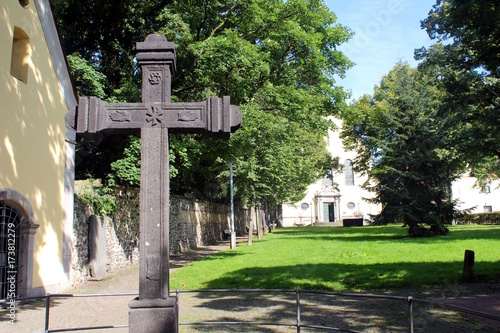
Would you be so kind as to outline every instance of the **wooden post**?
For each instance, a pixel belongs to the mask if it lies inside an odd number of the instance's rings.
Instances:
[[[470,250],[465,250],[464,260],[463,273],[463,278],[464,282],[472,282],[474,277],[474,252]]]

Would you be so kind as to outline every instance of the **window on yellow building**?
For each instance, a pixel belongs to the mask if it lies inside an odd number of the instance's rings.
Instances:
[[[27,84],[28,80],[28,74],[30,55],[30,41],[29,37],[25,31],[18,27],[14,27],[14,32],[12,49],[11,64],[11,75],[26,84]]]
[[[20,5],[24,8],[27,8],[29,5],[29,0],[19,0]]]

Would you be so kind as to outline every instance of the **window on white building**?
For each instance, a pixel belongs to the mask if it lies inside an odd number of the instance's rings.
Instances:
[[[487,186],[483,186],[481,190],[481,193],[485,193],[486,194],[491,193],[491,190],[489,185],[485,185]]]
[[[323,182],[323,186],[327,187],[329,186],[333,186],[333,174],[331,169],[325,169],[324,172]]]
[[[348,159],[348,160],[345,161],[344,165],[345,183],[348,186],[354,186],[354,172],[352,166],[352,161]]]

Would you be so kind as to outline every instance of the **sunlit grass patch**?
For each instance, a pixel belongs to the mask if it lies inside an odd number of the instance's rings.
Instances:
[[[468,249],[475,251],[475,275],[482,279],[494,278],[500,275],[500,226],[466,226],[450,226],[450,236],[427,238],[408,238],[406,230],[398,226],[337,228],[323,227],[285,228],[263,237],[262,241],[254,241],[251,247],[241,242],[236,249],[221,252],[206,259],[194,262],[187,266],[174,272],[171,277],[171,289],[228,288],[290,288],[337,290],[363,290],[436,285],[460,282],[462,276],[464,250]]]

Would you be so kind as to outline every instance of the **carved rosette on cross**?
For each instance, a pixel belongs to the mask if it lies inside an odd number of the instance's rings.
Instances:
[[[67,122],[76,130],[77,134],[91,141],[99,141],[107,134],[122,134],[141,133],[140,226],[139,297],[129,303],[129,332],[137,333],[178,332],[178,312],[176,298],[169,295],[169,151],[168,136],[169,132],[193,133],[205,133],[212,137],[229,138],[231,133],[238,129],[242,121],[242,114],[238,107],[230,104],[230,99],[227,95],[221,98],[213,97],[205,101],[196,103],[171,103],[171,75],[176,70],[176,57],[174,44],[161,35],[148,35],[144,42],[136,43],[137,54],[136,58],[142,72],[142,103],[107,103],[96,97],[80,97],[77,110],[67,115]]]

